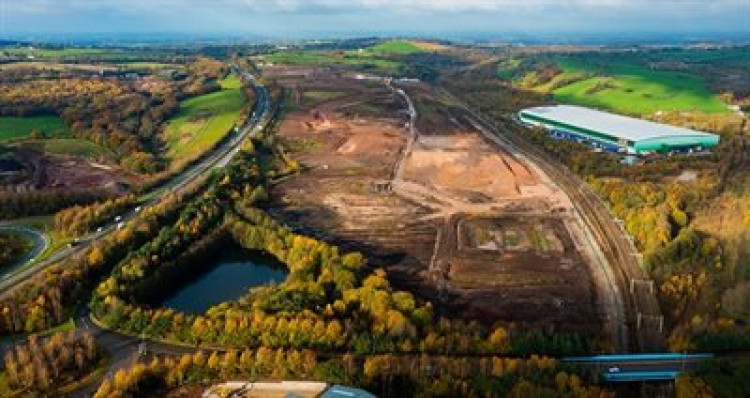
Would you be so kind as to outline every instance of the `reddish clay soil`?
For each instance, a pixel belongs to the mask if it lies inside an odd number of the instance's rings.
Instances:
[[[489,324],[500,321],[529,325],[552,325],[558,329],[586,332],[598,336],[602,330],[596,310],[596,294],[588,268],[565,225],[565,215],[551,212],[552,189],[521,161],[484,141],[456,114],[456,123],[440,127],[443,133],[420,136],[411,153],[403,157],[409,137],[404,110],[407,105],[385,87],[375,88],[370,83],[311,72],[303,77],[283,77],[291,87],[337,90],[342,86],[349,94],[312,106],[297,102],[299,109],[289,113],[279,130],[279,138],[291,148],[291,155],[300,162],[304,170],[299,176],[287,179],[271,189],[272,212],[297,230],[342,246],[346,250],[360,250],[367,256],[371,267],[385,267],[395,288],[410,290],[422,299],[432,302],[438,314],[477,320]],[[357,92],[356,99],[378,109],[385,118],[346,113],[346,101],[353,99],[351,92]],[[410,195],[400,193],[393,182],[402,158],[405,163],[402,186],[413,189]]]
[[[477,193],[492,198],[513,198],[523,196],[533,190],[534,195],[550,195],[549,190],[522,164],[513,157],[491,147],[475,134],[462,133],[457,135],[420,137],[413,151],[407,159],[404,178],[460,197],[462,193]]]

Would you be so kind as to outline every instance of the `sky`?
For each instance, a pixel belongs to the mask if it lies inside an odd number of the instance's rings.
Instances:
[[[304,31],[467,31],[546,33],[572,33],[707,32],[750,33],[750,0],[227,0],[0,0],[0,35],[12,33],[140,33],[155,32],[222,33],[280,35]]]

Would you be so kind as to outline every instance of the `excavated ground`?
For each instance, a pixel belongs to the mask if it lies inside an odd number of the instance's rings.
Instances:
[[[287,67],[280,78],[295,91],[293,108],[279,128],[279,137],[305,169],[299,176],[286,180],[272,189],[273,213],[297,229],[367,255],[372,266],[386,268],[394,285],[433,303],[440,314],[476,319],[488,324],[500,321],[531,325],[550,325],[566,330],[601,335],[595,288],[589,269],[566,225],[567,214],[562,194],[538,177],[534,170],[510,154],[485,141],[451,108],[442,117],[456,122],[434,131],[429,123],[420,125],[427,130],[409,145],[408,113],[403,98],[383,85],[311,71],[294,75]],[[438,114],[443,111],[432,103],[428,104]],[[320,92],[332,92],[322,101]],[[435,123],[441,118],[434,115],[428,119]]]

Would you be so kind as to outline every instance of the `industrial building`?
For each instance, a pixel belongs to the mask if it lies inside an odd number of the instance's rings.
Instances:
[[[574,140],[591,145],[602,150],[633,155],[644,155],[654,153],[668,154],[701,151],[719,144],[719,135],[695,131],[693,130],[610,113],[584,107],[567,105],[555,105],[531,108],[520,111],[518,115],[520,121],[529,126],[541,126],[547,129],[554,138]]]

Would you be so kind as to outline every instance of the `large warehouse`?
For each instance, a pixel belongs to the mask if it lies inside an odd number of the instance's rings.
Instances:
[[[640,155],[652,153],[669,153],[698,151],[718,145],[720,136],[624,116],[578,106],[563,105],[536,107],[523,110],[518,114],[520,120],[525,124],[533,126],[544,126],[555,138],[566,138],[584,142],[605,150],[616,152]]]

